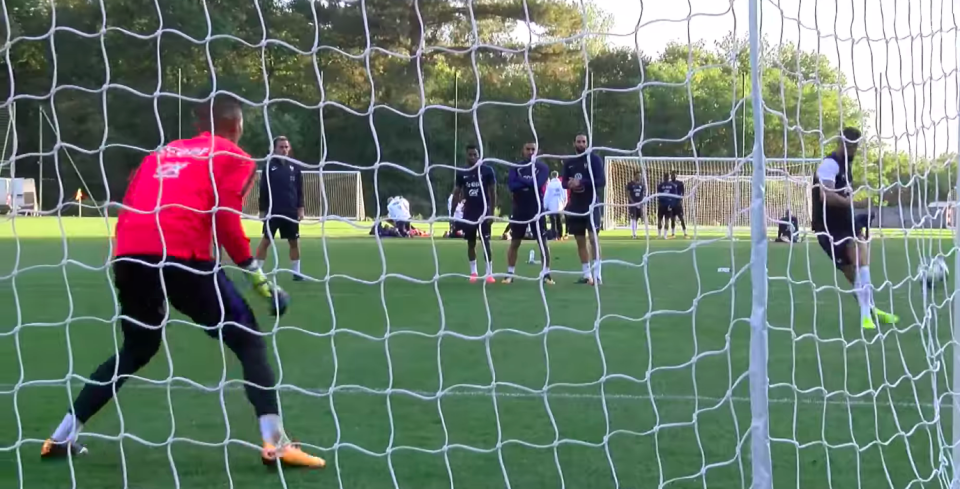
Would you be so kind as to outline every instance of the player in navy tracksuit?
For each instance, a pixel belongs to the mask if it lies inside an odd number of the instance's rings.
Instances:
[[[494,283],[490,240],[493,211],[497,205],[496,178],[493,168],[484,163],[478,164],[480,158],[478,148],[469,144],[466,148],[468,168],[458,170],[456,178],[456,188],[453,198],[454,202],[464,201],[463,214],[463,222],[458,222],[457,227],[462,230],[467,243],[467,253],[470,266],[470,281],[475,282],[478,278],[476,247],[478,236],[482,244],[486,265],[485,280],[489,283]]]
[[[582,267],[583,275],[578,283],[592,285],[600,280],[600,266],[599,245],[596,235],[600,225],[598,214],[594,212],[599,202],[599,192],[605,185],[603,162],[597,154],[588,151],[587,137],[579,134],[575,139],[575,146],[578,156],[566,161],[564,167],[563,186],[571,191],[566,215],[568,232],[575,237]],[[591,259],[594,265],[591,271]]]
[[[507,284],[512,283],[519,249],[529,227],[540,248],[543,267],[543,282],[549,284],[554,284],[550,274],[550,256],[546,238],[546,219],[543,204],[545,187],[549,174],[549,168],[542,162],[533,158],[537,148],[535,143],[526,143],[523,149],[523,158],[518,167],[512,167],[508,175],[508,186],[513,196],[513,211],[510,224],[511,242],[508,248],[507,259],[508,264],[507,275],[502,282]]]
[[[263,236],[256,253],[256,260],[262,264],[278,230],[280,237],[288,241],[290,247],[289,256],[295,280],[303,280],[300,270],[299,222],[304,216],[303,182],[301,171],[298,165],[286,157],[290,154],[290,143],[286,137],[280,136],[274,140],[274,154],[281,156],[270,159],[264,169],[260,179],[259,198],[260,218],[264,219]]]

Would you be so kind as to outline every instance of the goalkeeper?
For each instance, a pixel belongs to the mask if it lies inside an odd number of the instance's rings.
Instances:
[[[76,439],[84,424],[109,402],[126,380],[149,362],[161,347],[167,302],[203,327],[208,335],[223,342],[237,357],[242,367],[246,393],[257,415],[263,441],[262,462],[322,468],[326,461],[305,453],[285,436],[279,415],[274,373],[267,359],[267,350],[250,307],[216,263],[211,244],[222,246],[236,264],[247,271],[254,290],[273,304],[273,313],[283,315],[288,301],[286,294],[270,283],[254,262],[239,216],[244,197],[252,182],[254,163],[237,145],[243,126],[241,104],[233,97],[219,97],[198,111],[202,133],[192,139],[175,141],[145,158],[130,180],[116,228],[116,258],[112,268],[120,307],[123,341],[119,352],[100,365],[80,392],[72,406],[41,451],[42,459],[84,454],[86,450]]]

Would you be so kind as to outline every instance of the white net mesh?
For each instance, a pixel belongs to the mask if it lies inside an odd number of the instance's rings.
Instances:
[[[0,237],[0,443],[0,487],[178,488],[183,487],[824,487],[950,487],[956,471],[954,327],[960,308],[953,275],[928,287],[916,268],[937,256],[958,257],[952,235],[958,148],[958,10],[952,1],[753,0],[668,2],[582,1],[162,1],[153,3],[2,0],[6,64],[13,95],[0,108],[18,103],[17,175],[32,178],[38,156],[53,162],[50,217],[7,219]],[[97,364],[119,349],[118,309],[110,269],[112,217],[65,218],[78,179],[60,167],[66,149],[112,205],[120,201],[133,161],[190,131],[178,104],[189,106],[217,91],[237,92],[249,103],[243,148],[261,158],[275,135],[286,134],[299,155],[315,154],[318,171],[305,174],[307,215],[300,247],[303,283],[271,273],[293,296],[289,314],[275,321],[255,306],[276,374],[285,427],[306,449],[328,458],[327,472],[263,471],[256,422],[243,396],[241,367],[224,346],[200,338],[197,325],[174,313],[165,324],[162,349],[80,434],[91,454],[62,464],[40,465],[39,448]],[[515,284],[469,284],[462,240],[362,238],[327,221],[384,215],[389,196],[409,197],[415,226],[440,220],[463,143],[473,141],[498,173],[500,225],[510,214],[510,196],[502,181],[524,142],[536,141],[541,156],[556,170],[578,133],[587,132],[591,149],[607,156],[602,241],[604,286],[573,285],[582,268],[573,241],[552,244],[554,286],[539,284],[540,265],[518,265]],[[874,198],[871,263],[877,306],[900,315],[899,323],[862,331],[852,290],[811,235],[796,244],[761,246],[762,237],[747,241],[751,205],[764,206],[771,229],[788,209],[808,228],[812,168],[834,149],[844,126],[859,126],[866,137],[854,165],[854,184]],[[636,167],[646,172],[651,203],[658,172],[676,169],[688,186],[690,241],[626,240],[626,185]],[[754,81],[761,89],[767,181],[761,202],[753,178]],[[40,109],[49,110],[55,130],[33,135]],[[271,252],[281,272],[294,268],[282,245]],[[506,272],[504,244],[492,248],[497,277]],[[761,65],[750,66],[747,45],[762,39]],[[750,372],[769,378],[769,388],[750,392]],[[768,345],[751,344],[751,323],[768,334]],[[248,219],[259,213],[255,192],[243,206]],[[757,363],[750,347],[768,349],[769,363]],[[746,447],[769,445],[772,463]],[[749,26],[749,7],[759,8],[760,23]]]

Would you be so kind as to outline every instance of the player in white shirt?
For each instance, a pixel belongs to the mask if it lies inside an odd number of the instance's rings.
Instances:
[[[549,214],[550,226],[555,235],[555,239],[560,240],[563,236],[563,226],[561,218],[561,211],[565,208],[566,202],[566,191],[563,187],[558,171],[553,171],[546,186],[544,201],[545,210]]]

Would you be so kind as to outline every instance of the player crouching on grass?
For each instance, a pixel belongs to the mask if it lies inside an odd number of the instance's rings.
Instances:
[[[166,302],[201,326],[208,335],[222,342],[236,355],[242,366],[246,394],[259,420],[264,464],[282,463],[286,465],[319,468],[325,467],[324,459],[306,454],[285,435],[279,415],[277,395],[272,389],[276,381],[254,314],[217,262],[211,243],[221,246],[247,278],[254,291],[271,304],[274,314],[283,315],[290,300],[286,293],[271,283],[255,263],[240,218],[244,197],[252,183],[255,166],[252,158],[236,145],[243,132],[242,106],[236,98],[221,95],[198,110],[200,134],[192,139],[175,141],[146,157],[130,179],[116,227],[116,256],[112,268],[120,308],[123,342],[119,352],[98,367],[52,435],[43,445],[40,456],[45,459],[74,456],[86,453],[86,448],[77,441],[83,425],[110,401],[128,379],[150,361],[162,344],[164,323],[167,316]]]
[[[462,229],[467,245],[467,252],[470,268],[470,282],[476,282],[478,278],[476,248],[478,234],[482,244],[485,257],[485,282],[494,283],[491,244],[491,221],[497,198],[496,189],[496,177],[493,169],[485,163],[477,164],[480,158],[478,147],[469,144],[466,148],[467,168],[457,170],[455,191],[453,200],[458,202],[463,198],[463,220],[457,223],[458,228]]]
[[[549,172],[547,165],[533,157],[536,152],[536,143],[526,143],[523,149],[523,160],[518,163],[519,167],[511,167],[508,176],[508,186],[513,196],[513,211],[509,228],[511,239],[507,253],[507,275],[501,282],[508,285],[513,282],[519,248],[529,229],[539,245],[543,266],[542,279],[545,284],[554,284],[550,271],[550,254],[546,238],[546,218],[543,212],[543,202],[545,187]]]
[[[836,150],[820,163],[814,177],[812,191],[812,230],[816,233],[819,244],[853,286],[860,306],[861,326],[865,329],[876,329],[875,319],[890,325],[898,321],[897,316],[877,309],[873,301],[873,288],[870,277],[868,241],[862,240],[867,234],[857,232],[852,211],[869,203],[868,200],[852,201],[852,163],[858,149],[861,132],[855,128],[845,128]]]
[[[583,274],[577,283],[593,285],[601,283],[599,246],[596,231],[600,223],[595,217],[593,209],[598,191],[606,185],[603,164],[599,156],[587,150],[587,139],[585,135],[576,135],[574,148],[579,155],[564,162],[563,185],[571,191],[569,203],[567,205],[567,232],[575,237]],[[593,270],[591,270],[591,259],[593,264]]]

